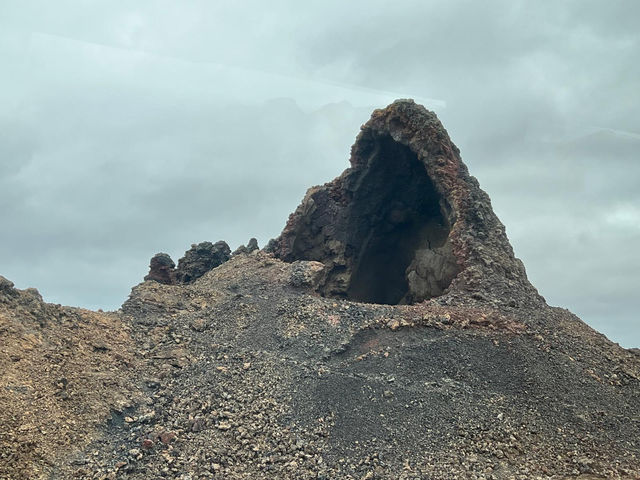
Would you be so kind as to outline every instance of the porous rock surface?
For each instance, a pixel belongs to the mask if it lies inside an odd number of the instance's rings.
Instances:
[[[150,261],[149,273],[144,278],[144,280],[151,280],[166,284],[172,284],[176,282],[175,264],[169,255],[161,252],[154,255]]]
[[[363,127],[351,151],[350,168],[331,183],[309,189],[301,204],[291,216],[282,234],[271,247],[276,256],[286,261],[301,260],[320,261],[327,266],[326,277],[320,286],[322,294],[375,303],[412,303],[451,292],[491,294],[511,302],[513,291],[523,293],[518,300],[530,303],[541,300],[526,278],[524,266],[514,255],[503,226],[494,213],[489,198],[461,160],[460,154],[434,113],[410,100],[399,100],[385,109],[376,111]]]
[[[159,253],[153,256],[150,262],[150,270],[143,280],[151,280],[165,284],[182,284],[191,283],[209,271],[227,261],[231,256],[231,252],[227,243],[223,241],[219,241],[214,244],[210,242],[206,241],[198,244],[192,244],[191,248],[185,252],[185,255],[179,260],[177,268],[169,255],[165,253]]]
[[[371,201],[385,214],[365,221],[359,201],[364,182],[338,203],[308,195],[303,205],[334,211],[338,230],[327,230],[319,213],[298,209],[271,250],[236,255],[188,283],[149,280],[135,286],[119,312],[103,313],[45,304],[34,289],[19,290],[0,276],[0,478],[19,479],[343,479],[553,479],[640,478],[640,356],[607,340],[566,310],[547,306],[528,281],[484,195],[468,175],[434,115],[404,100],[375,113],[359,137],[353,152],[359,152],[372,124],[398,125],[398,132],[407,131],[395,116],[428,131],[411,136],[406,145],[438,145],[451,161],[451,176],[437,176],[438,160],[427,171],[434,190],[425,196],[438,204],[438,209],[422,205],[410,186],[403,207],[386,211],[385,202]],[[372,293],[357,288],[364,260],[374,258],[405,223],[413,253],[404,258],[407,291],[392,298],[354,300],[354,296]],[[450,283],[421,302],[408,276],[426,249],[445,256]],[[327,250],[314,236],[349,244]],[[426,271],[441,265],[428,258]],[[449,204],[446,223],[440,206]],[[381,179],[364,175],[377,185]]]

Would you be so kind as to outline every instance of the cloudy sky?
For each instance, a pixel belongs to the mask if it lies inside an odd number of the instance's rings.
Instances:
[[[640,1],[495,1],[345,1],[299,2],[291,0],[79,1],[3,0],[0,4],[0,273],[22,288],[37,287],[48,302],[115,310],[147,272],[149,257],[162,250],[177,260],[193,242],[224,239],[234,248],[256,235],[261,246],[278,233],[308,187],[334,178],[348,165],[349,147],[373,108],[381,107],[400,97],[411,97],[437,112],[472,172],[487,192],[533,282],[551,304],[567,307],[615,341],[629,348],[640,344]]]

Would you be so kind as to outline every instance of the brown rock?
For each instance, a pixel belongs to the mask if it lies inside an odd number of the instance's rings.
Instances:
[[[226,242],[219,241],[214,244],[210,242],[204,242],[197,244],[193,244],[192,246],[179,261],[176,271],[176,279],[178,283],[191,283],[209,271],[225,262],[229,260],[231,253],[230,249]]]
[[[151,280],[166,284],[176,284],[175,271],[175,264],[169,255],[165,253],[158,253],[151,258],[150,265],[150,270],[148,275],[144,277],[144,281]]]
[[[523,265],[514,255],[503,226],[493,212],[489,198],[480,188],[476,179],[470,176],[455,146],[434,113],[410,100],[399,100],[384,109],[375,111],[363,127],[351,151],[351,167],[330,183],[309,189],[301,204],[291,216],[281,235],[270,247],[276,256],[286,261],[311,260],[322,262],[326,267],[326,273],[318,288],[322,294],[368,302],[393,304],[418,302],[451,291],[492,292],[498,297],[509,291],[520,290],[526,298],[539,298],[536,291],[528,282]]]

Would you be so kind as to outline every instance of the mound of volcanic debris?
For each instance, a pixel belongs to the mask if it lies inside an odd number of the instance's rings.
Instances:
[[[607,340],[566,310],[549,307],[528,280],[522,263],[515,258],[502,225],[434,114],[405,99],[373,113],[352,147],[351,166],[333,182],[310,189],[279,237],[261,251],[254,240],[231,253],[225,242],[195,244],[176,265],[166,253],[154,256],[145,281],[135,287],[119,312],[91,312],[45,304],[33,290],[18,291],[5,279],[0,283],[0,339],[3,343],[0,394],[0,478],[186,479],[554,479],[640,478],[640,355]]]
[[[105,424],[139,403],[143,397],[136,378],[128,373],[137,370],[138,356],[129,325],[118,314],[95,312],[45,303],[36,289],[19,290],[9,281],[0,275],[0,479],[70,478],[91,451],[80,452],[103,437]]]

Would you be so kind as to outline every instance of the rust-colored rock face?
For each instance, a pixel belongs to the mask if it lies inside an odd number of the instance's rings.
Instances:
[[[273,246],[274,254],[285,261],[312,260],[325,264],[325,276],[318,288],[322,294],[372,303],[413,303],[448,293],[475,292],[502,294],[510,292],[523,292],[525,298],[539,298],[527,280],[523,265],[514,255],[502,225],[493,212],[488,196],[480,189],[476,179],[470,176],[455,146],[434,113],[410,100],[399,100],[384,109],[375,111],[358,136],[351,152],[350,167],[331,183],[309,189],[302,203],[290,217],[284,230]]]

